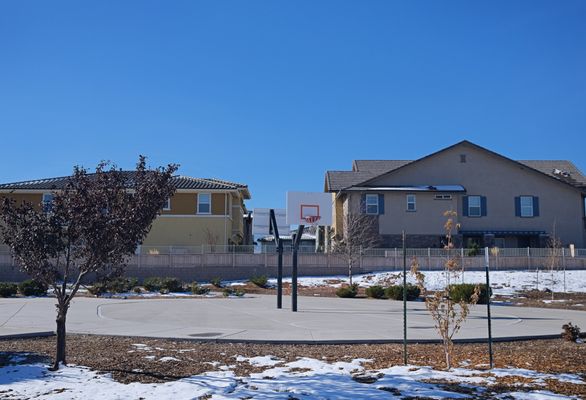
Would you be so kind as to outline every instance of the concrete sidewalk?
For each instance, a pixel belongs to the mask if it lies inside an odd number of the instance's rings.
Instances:
[[[402,302],[384,300],[299,297],[299,310],[296,314],[289,309],[290,297],[284,297],[284,309],[276,310],[276,297],[263,295],[248,295],[242,298],[144,299],[133,300],[88,298],[80,297],[73,300],[68,316],[67,327],[69,333],[192,339],[226,341],[318,343],[356,343],[401,341],[403,329]],[[571,322],[579,326],[586,326],[586,312],[579,311],[492,306],[493,337],[500,340],[525,337],[544,337],[559,336],[563,323]],[[0,337],[21,334],[31,334],[55,330],[55,307],[53,298],[0,299]],[[408,302],[408,336],[411,341],[428,341],[439,339],[423,302]],[[485,341],[487,336],[486,306],[476,306],[456,338],[460,340]]]

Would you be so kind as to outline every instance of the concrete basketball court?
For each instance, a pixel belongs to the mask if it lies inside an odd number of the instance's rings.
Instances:
[[[242,298],[128,299],[74,298],[68,315],[67,328],[69,333],[246,342],[349,343],[368,343],[402,341],[402,302],[384,300],[299,297],[299,312],[293,313],[290,309],[290,297],[284,296],[284,309],[276,310],[276,297],[264,295],[248,295]],[[529,308],[492,305],[493,338],[502,340],[507,339],[559,336],[563,324],[569,322],[586,327],[586,312],[578,311]],[[0,299],[0,337],[48,333],[55,330],[55,307],[53,298],[17,298],[13,299]],[[411,341],[437,340],[438,336],[423,302],[408,302],[408,336]],[[475,306],[456,339],[463,340],[487,340],[486,306]]]

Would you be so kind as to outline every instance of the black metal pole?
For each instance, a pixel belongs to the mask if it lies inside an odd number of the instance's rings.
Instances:
[[[491,294],[490,290],[489,269],[489,250],[487,246],[485,249],[485,260],[486,282],[487,308],[488,332],[489,359],[490,370],[493,368],[493,361],[492,338],[491,313]]]
[[[283,245],[279,235],[274,209],[270,209],[270,230],[274,234],[276,246],[278,254],[278,260],[277,283],[277,308],[280,309],[282,308],[282,289],[283,267]]]
[[[406,366],[408,362],[407,345],[407,279],[406,256],[406,236],[405,231],[402,231],[403,258],[403,347],[404,359],[404,363]]]
[[[297,233],[294,239],[293,246],[293,251],[292,258],[293,256],[292,265],[292,311],[297,313],[297,288],[298,266],[298,249],[301,239],[304,228],[304,225],[299,225]]]

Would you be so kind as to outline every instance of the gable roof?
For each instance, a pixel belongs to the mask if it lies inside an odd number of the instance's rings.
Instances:
[[[382,176],[393,172],[406,166],[431,157],[460,145],[464,144],[489,153],[500,158],[520,165],[545,175],[549,177],[582,190],[586,189],[586,177],[572,162],[565,160],[531,160],[517,161],[513,160],[466,140],[455,144],[416,160],[354,160],[353,163],[352,171],[326,171],[326,190],[331,191],[339,191],[354,186],[361,185],[359,186],[367,185],[371,181]],[[367,176],[364,180],[360,178]]]
[[[215,190],[242,191],[245,199],[250,199],[250,195],[247,185],[214,178],[199,178],[179,175],[172,177],[171,181],[176,189],[197,190]],[[65,177],[58,177],[17,182],[0,184],[0,190],[60,190],[65,188],[70,178],[69,175]],[[134,171],[122,171],[128,181],[131,181],[135,173]],[[96,175],[94,174],[87,174],[90,176]]]

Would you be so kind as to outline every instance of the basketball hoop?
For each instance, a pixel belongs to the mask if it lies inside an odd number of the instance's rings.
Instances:
[[[322,218],[318,215],[309,215],[302,218],[309,224],[314,224],[320,220]]]

